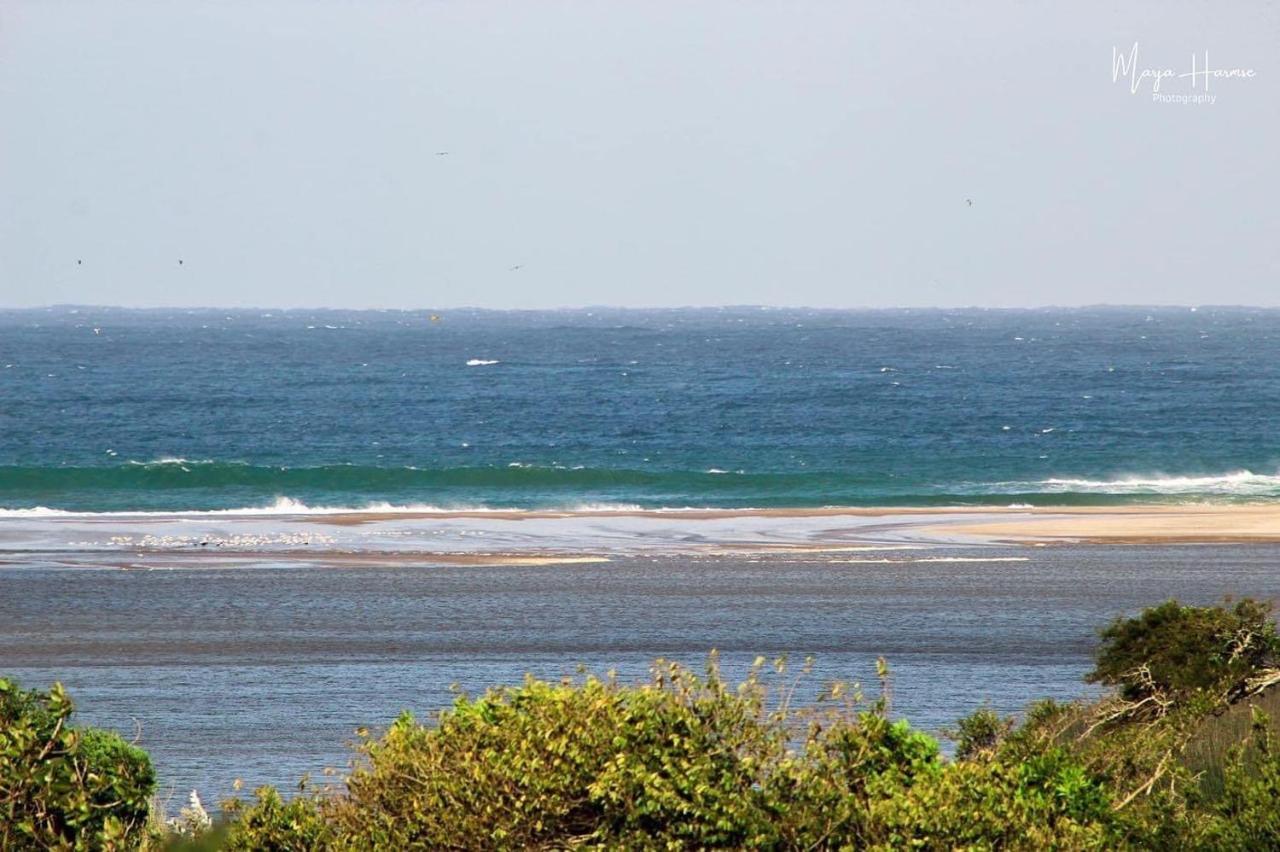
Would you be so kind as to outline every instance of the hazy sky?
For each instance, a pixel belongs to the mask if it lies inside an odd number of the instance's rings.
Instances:
[[[1280,304],[1280,4],[1188,2],[654,2],[102,2],[0,0],[0,306],[54,304],[397,307],[742,304],[857,306],[1214,303]],[[1214,68],[1253,68],[1256,77],[1209,80],[1214,103],[1153,102],[1150,81],[1113,80],[1113,47],[1127,55],[1137,41],[1140,66],[1190,72],[1193,53]],[[1203,78],[1161,79],[1164,95],[1204,94]]]

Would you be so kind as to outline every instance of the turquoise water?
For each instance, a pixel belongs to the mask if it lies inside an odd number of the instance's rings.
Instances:
[[[526,312],[398,312],[296,311],[131,311],[91,307],[0,312],[0,510],[143,511],[392,506],[566,508],[604,505],[758,507],[842,505],[1040,504],[1261,499],[1279,496],[1280,311],[1215,308],[844,312],[758,309]]]

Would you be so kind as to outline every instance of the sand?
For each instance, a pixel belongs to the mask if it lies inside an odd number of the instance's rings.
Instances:
[[[665,516],[692,521],[752,517],[775,518],[892,518],[897,526],[910,526],[921,539],[956,542],[957,538],[1016,543],[1103,543],[1120,544],[1280,542],[1280,503],[1227,504],[1132,505],[1113,507],[1041,507],[1022,509],[974,506],[950,507],[840,507],[784,509],[609,510],[580,513],[554,512],[467,512],[396,516],[408,519],[424,519],[432,517],[481,518],[509,520],[563,518],[585,515],[604,517]],[[347,526],[387,520],[386,514],[354,513],[310,517],[314,523]],[[947,517],[947,523],[931,523],[932,517]]]
[[[339,566],[431,565],[521,566],[605,563],[618,556],[642,554],[699,556],[815,554],[863,560],[887,558],[876,551],[1000,545],[1044,546],[1061,545],[1280,544],[1280,503],[1131,505],[1114,507],[914,507],[786,509],[610,510],[579,512],[368,512],[306,515],[186,516],[66,516],[4,519],[0,524],[0,564],[116,567],[134,569],[305,562]]]
[[[919,531],[924,534],[960,535],[989,540],[1019,543],[1055,543],[1059,542],[1113,544],[1216,543],[1255,543],[1280,542],[1280,504],[1211,505],[1199,504],[1171,506],[1135,506],[1096,508],[1040,508],[1024,511],[1013,517],[1008,513],[971,522],[961,521],[941,526],[925,526]]]

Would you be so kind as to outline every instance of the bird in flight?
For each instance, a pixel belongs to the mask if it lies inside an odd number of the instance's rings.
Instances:
[[[77,259],[77,265],[82,265],[82,261],[81,259]]]
[[[509,266],[509,271],[516,271],[521,269],[523,265],[524,264],[518,264],[510,267]]]
[[[972,207],[973,203],[972,199],[970,199],[966,198],[966,202],[967,206]]]
[[[184,261],[182,259],[178,259],[178,265],[183,265]]]
[[[438,157],[447,156],[451,153],[448,151],[438,151],[434,154]]]

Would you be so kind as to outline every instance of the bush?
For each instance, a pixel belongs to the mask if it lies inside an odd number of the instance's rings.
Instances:
[[[864,708],[856,698],[837,701],[835,689],[816,707],[796,713],[771,700],[756,670],[736,691],[723,683],[713,663],[704,678],[669,663],[659,666],[651,683],[631,688],[591,677],[576,685],[528,680],[521,687],[495,690],[476,700],[462,699],[431,728],[404,714],[381,739],[367,741],[346,790],[284,804],[273,790],[258,791],[257,801],[237,812],[231,849],[340,849],[691,848],[805,849],[810,848],[1016,848],[1116,846],[1126,836],[1104,784],[1060,749],[1024,762],[946,763],[934,739],[886,716],[883,701]]]
[[[1255,711],[1252,737],[1249,741],[1233,749],[1224,768],[1224,794],[1212,803],[1210,819],[1196,845],[1203,849],[1233,850],[1280,849],[1280,751],[1266,715]]]
[[[243,808],[236,802],[231,803],[229,814],[233,819],[222,842],[222,848],[235,852],[307,852],[325,847],[330,839],[326,826],[319,814],[316,800],[300,796],[286,803],[273,788],[265,787],[255,790],[255,800],[251,807]]]
[[[885,795],[873,808],[874,819],[883,826],[876,849],[1115,849],[1127,846],[1130,829],[1113,808],[1112,796],[1105,785],[1060,748],[1021,762],[1006,762],[997,760],[958,762],[893,795]]]
[[[142,847],[149,839],[147,821],[156,779],[148,756],[112,732],[70,727],[73,704],[58,683],[47,693],[23,690],[11,681],[0,677],[0,849],[23,848],[126,849]]]
[[[1223,699],[1232,700],[1252,690],[1250,680],[1260,672],[1275,668],[1280,658],[1280,647],[1270,605],[1245,598],[1234,606],[1198,607],[1181,605],[1175,599],[1147,609],[1135,618],[1119,619],[1101,632],[1102,642],[1096,654],[1096,667],[1085,679],[1092,682],[1118,686],[1121,697],[1154,708],[1166,708],[1206,692],[1212,700]]]
[[[956,729],[948,734],[957,742],[956,755],[957,760],[968,760],[988,758],[994,755],[997,747],[1014,727],[1014,719],[1002,717],[989,707],[982,707],[958,721]]]
[[[328,803],[324,813],[337,831],[365,848],[522,848],[571,843],[628,843],[643,837],[683,846],[740,846],[764,844],[773,833],[760,789],[766,770],[782,755],[782,731],[765,724],[761,692],[750,683],[740,694],[724,686],[713,666],[703,679],[677,666],[661,665],[651,684],[631,689],[593,677],[578,685],[552,684],[530,679],[522,687],[493,690],[478,700],[461,699],[430,728],[405,715],[396,721],[381,740],[368,742],[362,751],[368,762],[349,777],[347,795]]]

